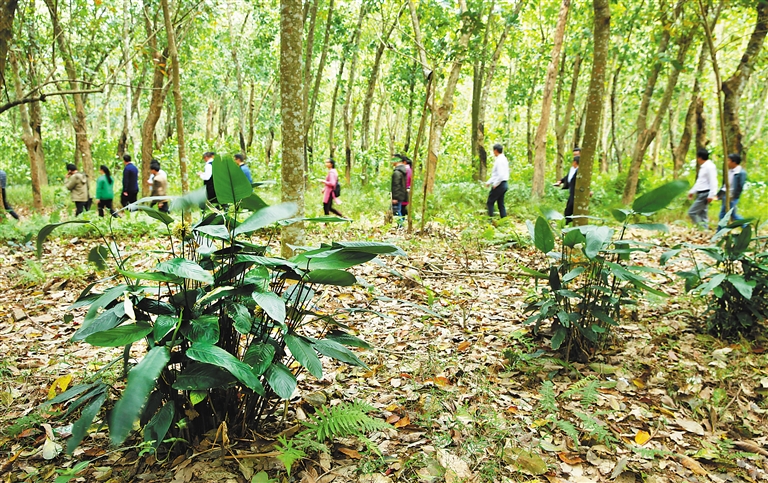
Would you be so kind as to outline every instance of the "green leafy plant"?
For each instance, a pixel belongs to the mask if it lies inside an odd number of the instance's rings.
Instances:
[[[351,334],[348,328],[314,305],[315,296],[327,286],[353,286],[357,279],[347,269],[386,254],[403,254],[395,245],[372,242],[336,242],[308,250],[288,259],[268,256],[268,246],[253,242],[253,234],[281,223],[308,220],[291,218],[297,210],[291,202],[269,207],[255,193],[242,172],[229,157],[212,162],[218,206],[208,204],[199,223],[172,231],[173,216],[140,204],[154,198],[143,198],[135,208],[166,225],[170,249],[150,254],[158,259],[152,271],[133,271],[128,263],[138,253],[122,253],[102,235],[106,245],[94,249],[93,261],[110,259],[121,282],[96,294],[91,283],[71,308],[89,308],[79,329],[71,339],[100,347],[123,347],[127,381],[107,419],[112,445],[122,445],[138,420],[146,442],[156,449],[162,441],[190,441],[225,422],[236,436],[268,423],[282,400],[290,399],[297,387],[297,374],[305,371],[321,379],[323,355],[354,366],[367,367],[350,348],[369,348],[367,343]],[[104,379],[96,379],[89,383],[74,386],[45,404],[67,404],[64,417],[79,415],[66,448],[71,454],[114,392]],[[171,211],[184,211],[207,203],[204,189],[173,200]],[[132,369],[128,364],[131,347],[146,344],[145,354]],[[60,223],[41,228],[37,241],[38,254],[42,252],[44,240]],[[90,223],[83,219],[66,223]]]
[[[693,270],[681,271],[676,274],[684,279],[686,291],[706,299],[708,307],[706,331],[718,337],[730,339],[748,335],[758,327],[760,322],[768,317],[768,238],[756,235],[758,227],[750,220],[739,220],[729,223],[730,213],[718,225],[719,230],[709,245],[679,244],[663,254],[660,261],[663,266],[673,257],[681,253],[687,253],[694,265]],[[696,254],[705,256],[702,261]]]
[[[614,218],[622,224],[618,231],[608,226],[588,225],[566,228],[560,236],[560,251],[555,251],[556,238],[548,219],[540,215],[534,223],[528,223],[529,232],[537,249],[547,256],[550,265],[545,272],[522,267],[523,271],[537,279],[547,280],[549,284],[529,297],[526,312],[531,314],[526,323],[534,325],[534,333],[538,333],[543,323],[550,320],[552,329],[551,347],[556,350],[562,349],[566,360],[588,360],[607,338],[611,329],[619,324],[622,305],[635,303],[635,297],[650,293],[661,297],[666,294],[650,286],[645,273],[662,274],[661,270],[630,264],[632,252],[650,250],[650,245],[624,238],[628,228],[667,231],[666,225],[651,223],[629,223],[638,216],[650,216],[664,208],[689,187],[685,181],[675,181],[659,187],[637,198],[630,209],[618,209],[613,211]]]

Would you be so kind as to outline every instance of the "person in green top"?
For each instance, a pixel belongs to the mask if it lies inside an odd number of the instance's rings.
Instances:
[[[114,181],[107,166],[101,164],[100,169],[101,176],[97,180],[95,197],[97,201],[98,211],[100,217],[104,217],[104,209],[107,208],[113,217],[118,217],[118,215],[113,209],[114,187]]]

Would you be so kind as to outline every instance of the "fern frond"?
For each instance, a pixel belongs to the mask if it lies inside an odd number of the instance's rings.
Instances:
[[[555,425],[567,435],[574,443],[577,447],[580,446],[579,437],[579,432],[577,428],[569,421],[565,420],[556,420]]]
[[[576,382],[569,387],[563,394],[564,397],[572,398],[575,396],[579,396],[580,402],[583,408],[587,409],[598,401],[599,395],[598,389],[601,383],[598,379],[593,376],[589,376]]]
[[[546,415],[553,414],[557,414],[558,410],[558,407],[554,390],[554,385],[551,380],[547,380],[542,383],[540,391],[539,409],[541,413]]]
[[[610,448],[616,441],[615,437],[608,430],[603,422],[593,416],[592,415],[580,412],[573,412],[581,421],[585,432],[589,433],[590,437],[595,439],[598,442],[605,445]]]
[[[304,423],[310,433],[313,433],[317,441],[321,442],[331,439],[353,435],[361,436],[374,431],[392,427],[389,424],[379,419],[368,416],[367,412],[375,409],[369,405],[360,401],[352,403],[343,403],[333,407],[323,406],[315,414],[310,416],[310,421]]]

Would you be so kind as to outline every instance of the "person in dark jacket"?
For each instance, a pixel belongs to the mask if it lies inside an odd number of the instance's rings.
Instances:
[[[553,186],[561,186],[562,189],[569,189],[569,195],[564,214],[567,224],[571,223],[574,210],[575,191],[576,181],[578,171],[580,156],[575,155],[569,173]]]
[[[391,185],[391,193],[393,214],[397,220],[398,226],[402,226],[403,222],[402,210],[403,202],[408,201],[407,180],[407,170],[405,163],[401,157],[394,157],[392,161],[395,167],[393,171]]]
[[[722,204],[719,218],[722,219],[730,208],[733,210],[732,215],[732,220],[741,220],[744,218],[737,214],[736,208],[747,179],[747,173],[741,166],[741,155],[734,153],[728,155],[729,178],[730,194],[730,207],[726,210],[726,204],[725,187],[723,184],[717,196],[722,200]]]
[[[215,156],[215,152],[207,152],[203,154],[203,159],[205,163],[203,172],[198,172],[198,176],[202,179],[206,188],[207,197],[208,201],[215,204],[216,202],[216,196],[213,178],[212,162],[213,162]]]
[[[123,157],[124,164],[123,177],[123,188],[121,196],[121,205],[125,207],[132,203],[136,202],[139,189],[138,180],[138,168],[132,163],[131,156],[126,153]]]
[[[8,203],[6,197],[7,176],[5,170],[0,170],[0,188],[2,191],[2,206],[5,211],[17,220],[19,220],[19,216]]]

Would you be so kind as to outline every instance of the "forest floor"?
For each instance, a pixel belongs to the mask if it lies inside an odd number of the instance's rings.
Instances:
[[[656,280],[671,297],[645,301],[625,312],[610,344],[587,363],[568,363],[550,349],[546,330],[535,336],[525,323],[524,300],[534,292],[533,280],[519,275],[519,267],[544,268],[546,261],[520,240],[527,239],[525,228],[498,234],[493,243],[436,226],[428,236],[410,237],[393,232],[345,231],[344,238],[362,237],[399,244],[409,255],[359,266],[354,273],[367,284],[325,291],[316,304],[325,312],[354,307],[369,308],[341,320],[374,348],[357,354],[370,369],[354,368],[325,359],[323,379],[299,378],[299,394],[287,407],[281,429],[291,435],[318,404],[362,400],[376,408],[375,414],[393,427],[369,435],[369,443],[356,438],[334,440],[327,453],[312,454],[294,464],[289,476],[274,452],[276,434],[255,434],[252,439],[222,442],[212,435],[177,458],[160,461],[131,449],[110,449],[104,428],[90,434],[72,458],[62,455],[44,459],[47,439],[60,444],[65,423],[36,417],[34,408],[63,386],[74,384],[122,351],[96,348],[68,341],[83,314],[74,310],[74,321],[65,322],[67,308],[95,275],[72,269],[72,260],[85,260],[92,240],[56,239],[47,242],[42,274],[35,275],[30,246],[0,246],[0,410],[1,482],[52,481],[82,460],[92,461],[73,481],[254,482],[278,481],[317,482],[468,482],[493,481],[583,482],[768,481],[768,338],[727,343],[703,334],[705,305],[686,296],[671,266],[668,277]],[[704,236],[676,227],[671,234],[638,233],[634,235],[669,246],[692,237],[703,243]],[[316,242],[334,235],[334,226],[314,232]],[[659,250],[637,262],[658,267]],[[151,249],[156,240],[125,242]]]

